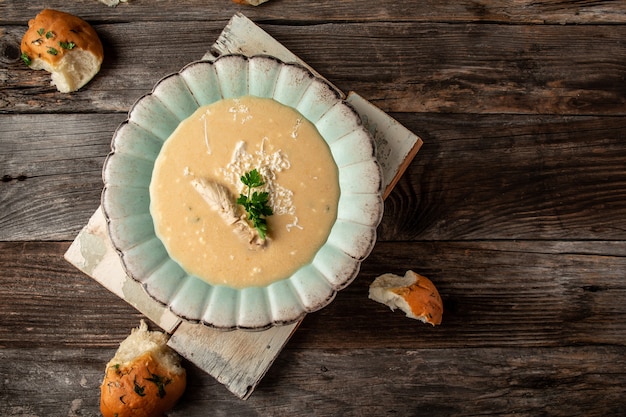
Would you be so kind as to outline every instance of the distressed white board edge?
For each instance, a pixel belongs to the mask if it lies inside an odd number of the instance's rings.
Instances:
[[[109,238],[105,219],[100,207],[92,216],[87,225],[83,228],[64,255],[65,259],[83,272],[91,277],[103,286],[130,304],[168,333],[173,333],[182,320],[162,305],[154,300],[146,293],[141,284],[127,276],[122,266],[120,259]]]
[[[123,269],[120,259],[109,238],[103,213],[100,207],[92,216],[87,224],[79,233],[64,255],[67,261],[131,305],[172,336],[167,343],[182,356],[215,378],[237,396],[243,399],[249,397],[300,323],[278,326],[260,332],[251,332],[239,330],[223,331],[181,320],[168,309],[150,297],[145,291],[140,283],[128,277]]]
[[[241,54],[246,56],[261,55],[269,55],[279,59],[284,62],[289,63],[297,63],[303,66],[319,77],[324,78],[323,76],[257,25],[241,13],[236,13],[230,20],[216,41],[202,59],[212,61],[225,54]],[[339,89],[327,80],[326,81],[345,99],[345,94]]]
[[[278,355],[298,327],[299,322],[290,325],[274,327],[260,332],[236,331],[225,332],[186,322],[182,322],[176,331],[171,337],[168,344],[178,352],[185,352],[185,358],[200,367],[215,378],[237,396],[243,399],[247,399],[267,372]],[[201,346],[210,346],[210,349],[202,349]]]
[[[241,13],[237,12],[229,21],[217,39],[208,52],[204,55],[203,59],[211,61],[224,54],[242,54],[248,56],[263,54],[273,56],[286,62],[298,62],[303,65],[308,66],[287,48],[277,41],[270,35]]]
[[[364,125],[373,137],[376,144],[377,157],[383,173],[384,193],[382,197],[386,198],[390,193],[423,144],[422,139],[413,133],[404,126],[377,107],[356,93],[350,92],[346,99],[360,115]]]

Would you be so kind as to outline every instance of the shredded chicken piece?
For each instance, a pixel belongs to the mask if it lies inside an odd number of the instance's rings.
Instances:
[[[247,242],[251,249],[257,249],[265,246],[267,240],[260,237],[258,231],[247,222],[244,215],[237,216],[237,206],[233,197],[229,190],[224,186],[218,183],[201,178],[196,178],[191,181],[192,185],[212,210],[216,212],[224,221],[228,225],[232,226],[235,234],[243,241]]]

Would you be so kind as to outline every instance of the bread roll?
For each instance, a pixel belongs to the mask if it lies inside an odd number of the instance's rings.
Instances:
[[[99,72],[103,59],[103,46],[96,32],[87,22],[76,16],[63,12],[50,9],[45,9],[28,22],[29,28],[22,39],[21,46],[22,58],[29,67],[36,70],[43,69],[51,73],[52,83],[61,92],[66,93],[78,90],[86,84]]]
[[[131,334],[121,343],[115,355],[106,366],[105,376],[101,386],[100,410],[104,417],[158,417],[172,409],[184,392],[186,385],[186,371],[181,365],[179,355],[166,345],[168,338],[166,334],[156,331],[149,331],[145,322],[141,321],[140,327],[132,330]]]
[[[434,284],[427,278],[409,270],[403,277],[392,274],[385,274],[378,277],[371,284],[369,290],[369,298],[390,307],[392,311],[398,308],[405,312],[407,317],[435,325],[441,324],[443,311],[443,303],[438,291]]]

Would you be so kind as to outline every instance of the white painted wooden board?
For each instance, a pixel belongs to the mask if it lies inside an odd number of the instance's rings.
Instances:
[[[185,358],[214,377],[234,394],[243,399],[248,398],[297,328],[299,323],[275,327],[259,332],[236,330],[227,332],[181,320],[160,304],[147,295],[140,284],[127,277],[107,234],[105,218],[99,208],[94,214],[67,251],[64,257],[72,264],[131,305],[171,335],[169,345]],[[422,140],[379,109],[352,91],[345,97],[359,113],[377,142],[377,156],[383,170],[384,184],[384,197],[386,197],[422,145]],[[203,59],[212,61],[222,54],[239,53],[249,56],[261,54],[272,55],[286,62],[296,62],[310,67],[242,14],[236,14]]]

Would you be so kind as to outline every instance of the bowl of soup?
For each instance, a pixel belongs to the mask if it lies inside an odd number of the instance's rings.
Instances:
[[[180,318],[222,329],[260,330],[273,326],[292,323],[330,303],[338,292],[352,282],[376,242],[376,229],[382,217],[382,174],[375,155],[375,143],[356,112],[329,83],[300,65],[265,56],[225,55],[213,61],[197,61],[160,80],[151,92],[138,100],[115,132],[103,170],[102,206],[110,237],[128,276],[141,283],[148,294]]]

